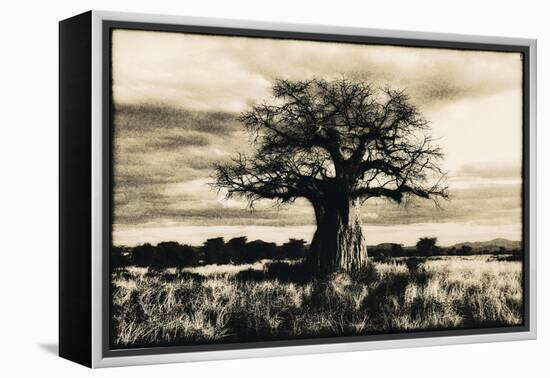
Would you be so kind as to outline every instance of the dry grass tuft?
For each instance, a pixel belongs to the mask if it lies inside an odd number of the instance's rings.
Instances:
[[[452,329],[517,325],[522,323],[522,302],[521,263],[516,261],[499,261],[486,256],[464,258],[458,257],[433,258],[420,261],[407,261],[403,259],[372,263],[368,269],[354,274],[337,273],[323,279],[303,279],[300,265],[264,262],[244,265],[210,265],[178,271],[150,272],[143,268],[130,268],[113,272],[113,342],[119,347],[263,340],[288,338],[362,334],[434,329]]]

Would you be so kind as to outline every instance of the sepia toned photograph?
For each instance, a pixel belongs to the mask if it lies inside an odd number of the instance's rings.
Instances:
[[[504,329],[525,324],[524,298],[523,145],[524,136],[523,55],[519,52],[458,49],[123,29],[113,29],[110,36],[111,94],[110,120],[111,150],[111,213],[109,342],[112,349],[184,346],[331,338],[446,331]]]

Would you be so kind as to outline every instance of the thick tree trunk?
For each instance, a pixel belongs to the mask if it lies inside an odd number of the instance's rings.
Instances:
[[[314,204],[317,223],[317,229],[314,235],[308,257],[308,262],[315,271],[324,273],[337,270],[352,271],[365,267],[367,263],[367,246],[362,230],[359,217],[359,205],[344,198],[334,201],[330,201],[330,204]]]

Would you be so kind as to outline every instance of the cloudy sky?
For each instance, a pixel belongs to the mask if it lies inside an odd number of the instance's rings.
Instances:
[[[225,161],[237,152],[251,151],[252,145],[235,117],[255,103],[270,99],[270,89],[274,78],[303,79],[318,77],[329,79],[345,76],[405,90],[431,124],[433,133],[446,156],[443,168],[447,171],[451,199],[436,207],[430,202],[416,201],[403,208],[381,200],[369,200],[361,211],[369,244],[388,242],[412,244],[421,236],[437,236],[443,244],[503,237],[517,240],[521,238],[521,191],[522,83],[521,58],[520,54],[299,41],[120,30],[113,33],[114,158],[114,244],[132,244],[173,240],[199,245],[208,237],[223,236],[227,239],[239,235],[280,242],[290,237],[311,238],[314,222],[312,210],[304,200],[282,209],[265,200],[252,212],[239,199],[225,200],[224,194],[210,188],[213,163]]]

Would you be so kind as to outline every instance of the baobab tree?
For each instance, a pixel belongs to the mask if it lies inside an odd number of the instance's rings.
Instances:
[[[339,269],[349,271],[363,268],[367,263],[367,247],[360,220],[360,209],[363,203],[371,198],[382,197],[400,203],[411,197],[434,199],[447,196],[443,173],[439,164],[443,156],[441,148],[434,144],[429,125],[404,92],[389,88],[379,89],[367,83],[343,78],[331,81],[316,78],[303,81],[278,80],[274,82],[272,102],[259,104],[239,117],[246,128],[256,149],[252,157],[240,154],[227,163],[216,165],[215,186],[226,189],[228,197],[239,195],[247,198],[251,207],[260,199],[270,199],[289,204],[298,198],[306,198],[313,206],[317,226],[307,258],[314,270],[323,272]]]

